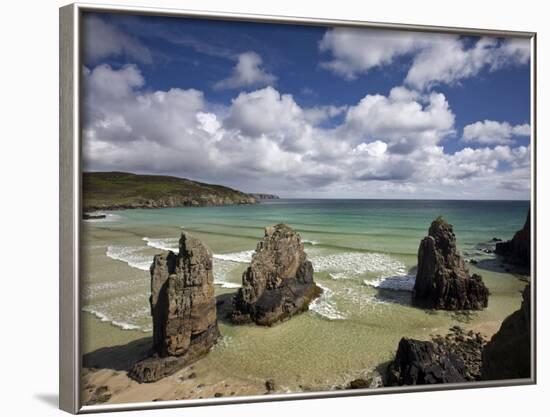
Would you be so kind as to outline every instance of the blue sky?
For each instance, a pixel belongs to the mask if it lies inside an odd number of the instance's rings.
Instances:
[[[290,197],[412,198],[476,198],[529,199],[530,175],[530,48],[527,40],[468,37],[436,34],[174,18],[99,14],[89,14],[84,17],[85,58],[84,159],[86,169],[168,174],[232,186],[246,191],[271,192]]]

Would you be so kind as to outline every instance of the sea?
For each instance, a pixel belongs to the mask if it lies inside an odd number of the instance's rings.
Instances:
[[[309,311],[270,328],[248,325],[237,326],[222,318],[219,323],[223,339],[203,360],[219,374],[255,381],[273,379],[288,392],[335,387],[355,377],[379,372],[394,355],[401,337],[425,339],[437,334],[445,334],[452,325],[458,325],[488,334],[495,332],[504,318],[520,306],[522,289],[530,278],[513,272],[491,253],[495,239],[510,239],[524,224],[530,201],[356,200],[322,199],[278,199],[263,201],[256,205],[184,208],[140,209],[106,212],[106,219],[84,221],[82,232],[82,353],[93,352],[102,348],[121,345],[151,335],[152,325],[148,300],[150,289],[149,267],[155,254],[170,250],[177,252],[179,236],[183,230],[201,239],[213,252],[216,296],[228,298],[240,288],[242,273],[247,267],[266,226],[285,222],[301,235],[308,258],[313,263],[315,280],[323,290],[323,295],[311,304]],[[478,312],[463,313],[427,310],[414,307],[411,302],[419,242],[427,234],[431,221],[441,215],[454,226],[458,247],[465,259],[470,272],[480,274],[490,291],[489,308]]]

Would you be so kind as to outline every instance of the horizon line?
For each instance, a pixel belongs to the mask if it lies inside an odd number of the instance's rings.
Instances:
[[[506,201],[531,202],[532,198],[524,199],[511,199],[501,198],[489,199],[467,198],[462,199],[430,198],[409,198],[405,197],[397,198],[348,197],[284,197],[272,192],[260,191],[243,191],[233,187],[219,183],[204,182],[201,180],[196,180],[172,174],[165,174],[149,173],[145,174],[128,171],[110,170],[105,171],[87,170],[82,169],[81,174],[104,173],[104,174],[111,173],[151,176],[168,177],[191,181],[208,185],[218,185],[238,191],[247,194],[262,194],[275,196],[278,198],[272,199],[260,199],[260,201],[268,201],[280,199],[311,200],[383,200],[406,201]]]
[[[472,198],[456,199],[448,198],[450,199],[442,198],[381,198],[359,197],[287,197],[277,196],[280,198],[270,199],[260,199],[260,201],[292,200],[357,200],[386,201],[390,200],[397,201],[489,201],[500,202],[504,201],[509,202],[531,202],[531,199],[480,199]],[[272,194],[270,193],[258,193],[261,194]]]

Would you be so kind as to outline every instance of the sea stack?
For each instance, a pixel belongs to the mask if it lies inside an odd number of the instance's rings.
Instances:
[[[177,371],[207,352],[216,342],[220,334],[217,323],[216,301],[214,294],[212,262],[212,253],[201,241],[184,232],[179,240],[179,254],[171,252],[155,256],[151,268],[151,290],[150,303],[153,322],[153,343],[151,356],[135,364],[129,373],[131,377],[139,382],[154,382]]]
[[[527,285],[522,293],[523,299],[520,309],[513,313],[504,320],[499,330],[493,336],[484,348],[482,354],[482,365],[481,372],[483,380],[495,380],[506,379],[527,378],[531,377],[531,326],[530,285]]]
[[[508,241],[496,243],[495,252],[499,255],[503,256],[509,263],[520,266],[530,268],[530,249],[531,245],[530,238],[530,211],[529,209],[526,220],[522,229],[516,232],[512,239]]]
[[[487,307],[489,291],[483,282],[481,276],[477,274],[470,276],[463,259],[456,248],[456,239],[452,226],[439,216],[430,226],[428,235],[421,241],[418,252],[418,268],[414,287],[413,298],[415,304],[430,308],[449,310],[478,310]]]
[[[271,326],[277,322],[287,319],[296,314],[307,310],[310,302],[321,294],[322,290],[316,285],[313,279],[313,266],[307,258],[300,235],[284,223],[265,228],[264,238],[258,244],[250,265],[242,275],[242,286],[235,297],[232,315],[232,321],[238,324],[254,322],[259,325]]]

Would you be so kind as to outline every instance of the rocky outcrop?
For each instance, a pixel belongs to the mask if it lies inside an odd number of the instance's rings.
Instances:
[[[520,309],[513,313],[504,320],[499,330],[491,339],[488,344],[484,347],[482,355],[482,368],[481,372],[483,380],[491,380],[525,378],[529,378],[531,374],[531,318],[530,295],[530,285],[527,285],[523,292],[523,299]]]
[[[83,213],[82,218],[84,220],[94,220],[105,219],[106,217],[106,215],[101,213],[85,213],[87,212]]]
[[[455,383],[479,380],[481,373],[481,353],[485,341],[479,333],[467,332],[455,325],[445,337],[437,336],[431,341],[422,341],[403,337],[399,343],[395,359],[387,368],[386,385],[391,386]]]
[[[516,232],[512,239],[508,241],[496,243],[495,252],[499,255],[503,256],[509,263],[525,267],[530,267],[531,254],[530,247],[531,249],[530,232],[530,211],[528,211],[526,220],[522,229]]]
[[[307,310],[310,302],[321,294],[322,290],[316,285],[313,279],[313,266],[306,256],[300,235],[285,224],[278,225],[266,228],[263,240],[258,243],[255,254],[253,255],[251,264],[243,274],[242,279],[242,285],[234,299],[233,311],[231,316],[233,321],[239,324],[253,322],[260,325],[270,325],[288,318],[295,314]]]
[[[260,193],[250,193],[249,195],[253,197],[257,200],[264,200],[279,199],[280,197],[276,195],[272,194]]]
[[[414,288],[413,297],[415,304],[430,308],[449,310],[477,310],[487,307],[489,291],[484,284],[480,275],[474,274],[470,276],[463,259],[456,248],[456,239],[452,225],[448,224],[443,218],[440,217],[433,221],[429,229],[429,234],[421,241],[418,252],[418,266]]]
[[[151,269],[151,291],[150,302],[153,321],[153,343],[151,356],[135,364],[129,373],[131,377],[140,382],[152,382],[171,374],[207,352],[216,342],[219,336],[216,314],[216,304],[214,293],[212,263],[212,253],[201,241],[186,233],[182,233],[179,243],[179,251],[177,255],[172,252],[155,256]]]

